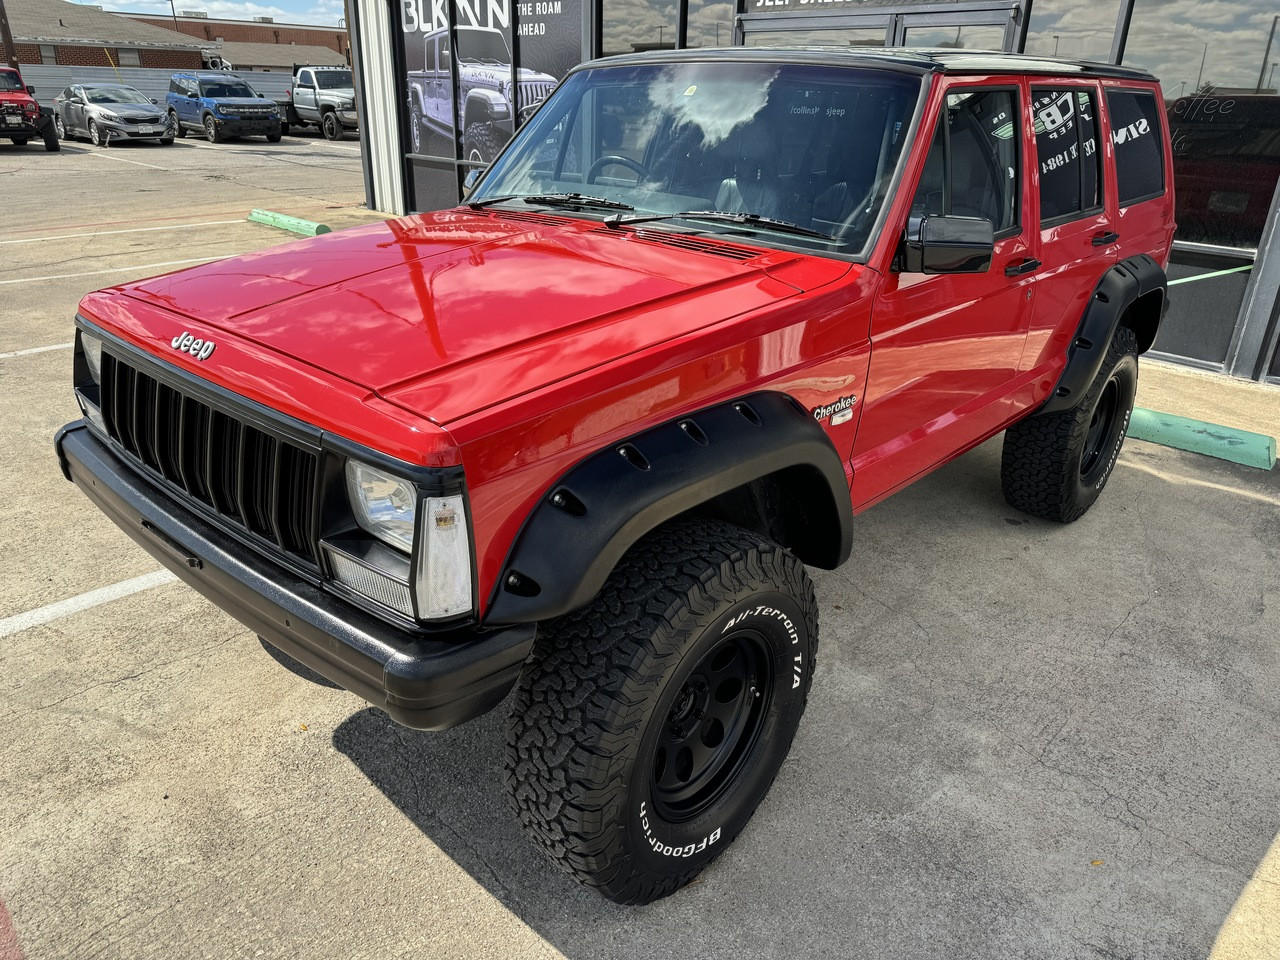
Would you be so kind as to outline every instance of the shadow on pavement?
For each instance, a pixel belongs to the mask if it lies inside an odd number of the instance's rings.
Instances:
[[[999,442],[982,447],[857,519],[855,557],[838,572],[815,572],[824,624],[813,695],[791,756],[750,826],[694,886],[649,907],[621,908],[576,885],[526,842],[506,802],[502,768],[505,706],[462,728],[436,735],[406,731],[372,708],[354,714],[335,731],[334,744],[420,830],[516,915],[569,958],[852,957],[1074,957],[1175,958],[1206,956],[1280,827],[1280,745],[1273,736],[1280,674],[1275,507],[1265,500],[1280,489],[1280,479],[1139,443],[1130,445],[1099,508],[1069,528],[1026,520],[999,499]]]

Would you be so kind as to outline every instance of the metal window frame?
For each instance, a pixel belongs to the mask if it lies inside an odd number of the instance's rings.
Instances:
[[[1021,50],[1024,45],[1032,0],[969,0],[965,2],[926,4],[879,4],[842,13],[814,14],[784,10],[752,13],[747,10],[751,0],[735,0],[734,45],[744,45],[748,34],[770,30],[820,30],[885,28],[885,47],[904,47],[908,30],[924,27],[957,27],[987,25],[1004,27],[1003,50],[1010,52]],[[688,0],[680,0],[679,9],[687,22]]]

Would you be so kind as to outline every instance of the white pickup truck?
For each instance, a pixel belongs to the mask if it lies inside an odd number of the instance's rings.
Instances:
[[[358,128],[352,72],[348,67],[295,65],[293,81],[286,109],[289,126],[305,127],[314,123],[320,127],[326,139],[333,141],[343,140],[348,132],[355,132]]]

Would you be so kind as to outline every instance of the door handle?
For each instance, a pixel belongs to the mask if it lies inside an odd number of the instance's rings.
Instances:
[[[1011,264],[1005,267],[1005,275],[1011,277],[1024,275],[1032,272],[1038,268],[1041,264],[1040,260],[1032,258],[1026,258],[1017,263]]]
[[[1109,245],[1119,240],[1119,234],[1114,232],[1109,231],[1095,235],[1091,240],[1092,246],[1097,247]]]

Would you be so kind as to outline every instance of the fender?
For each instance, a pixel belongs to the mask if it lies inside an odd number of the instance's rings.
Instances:
[[[504,564],[486,619],[486,625],[526,623],[562,615],[591,602],[621,557],[639,539],[673,517],[699,509],[775,536],[807,563],[832,569],[845,561],[852,549],[852,511],[847,478],[839,455],[822,427],[789,397],[775,393],[761,393],[719,404],[659,425],[587,457],[554,483],[527,520]],[[791,519],[779,537],[769,525],[769,510],[754,510],[770,496]]]
[[[1139,354],[1145,352],[1152,346],[1167,305],[1167,278],[1162,268],[1149,255],[1141,254],[1120,262],[1106,272],[1096,286],[1068,351],[1067,363],[1055,389],[1034,415],[1063,411],[1075,405],[1097,376],[1115,331],[1124,318],[1137,334]]]
[[[496,122],[511,119],[510,105],[506,99],[494,91],[483,89],[473,89],[466,94],[463,129],[475,123]]]

